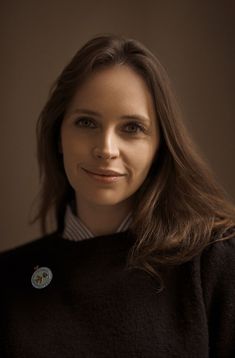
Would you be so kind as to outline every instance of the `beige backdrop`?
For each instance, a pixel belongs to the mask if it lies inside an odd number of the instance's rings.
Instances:
[[[234,1],[169,1],[131,0],[117,1],[105,0],[68,1],[9,0],[1,2],[0,20],[1,32],[1,126],[1,165],[0,250],[5,249],[34,239],[40,235],[37,225],[30,227],[28,221],[32,202],[38,190],[38,175],[36,157],[35,128],[37,117],[47,97],[49,87],[58,74],[82,44],[95,35],[106,32],[118,33],[138,39],[148,46],[159,58],[168,71],[184,112],[185,121],[203,154],[212,167],[217,178],[224,187],[229,196],[234,202],[235,196],[234,146],[234,119],[235,115],[234,96],[234,24],[235,14]]]

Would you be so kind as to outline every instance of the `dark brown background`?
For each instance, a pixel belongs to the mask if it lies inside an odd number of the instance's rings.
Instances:
[[[5,249],[34,239],[39,236],[39,230],[37,225],[30,227],[28,223],[32,202],[38,190],[38,175],[36,157],[35,128],[37,117],[47,97],[49,88],[55,78],[81,45],[95,35],[107,32],[114,32],[138,39],[150,48],[159,58],[168,71],[184,114],[185,122],[202,153],[230,198],[235,199],[234,142],[234,117],[235,113],[234,98],[234,59],[235,12],[234,1],[141,1],[133,0],[113,1],[109,0],[63,1],[57,0],[45,1],[31,0],[25,1],[1,1],[0,23],[1,29],[1,126],[1,164],[0,249]]]

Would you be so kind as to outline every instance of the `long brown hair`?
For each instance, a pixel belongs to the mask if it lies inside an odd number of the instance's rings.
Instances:
[[[235,224],[235,208],[229,201],[224,190],[216,182],[208,165],[199,153],[192,141],[182,121],[180,111],[175,99],[166,71],[155,56],[143,45],[136,40],[114,35],[107,34],[90,39],[75,55],[59,76],[52,89],[48,100],[40,115],[37,125],[37,138],[38,160],[40,172],[41,186],[39,210],[32,223],[40,219],[42,234],[47,234],[47,220],[50,212],[54,215],[58,232],[62,232],[66,205],[74,196],[74,192],[68,181],[64,170],[62,156],[58,149],[61,122],[68,107],[77,89],[92,71],[109,66],[126,64],[136,71],[145,81],[152,95],[160,130],[161,139],[159,148],[146,179],[136,194],[133,215],[133,221],[129,229],[136,239],[128,258],[128,267],[135,267],[143,269],[152,275],[158,276],[156,266],[164,264],[179,264],[188,261],[214,240],[222,240],[230,238]]]

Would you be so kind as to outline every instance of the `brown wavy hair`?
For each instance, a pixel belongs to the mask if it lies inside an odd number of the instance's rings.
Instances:
[[[235,226],[235,208],[229,200],[225,191],[216,181],[206,161],[196,148],[182,121],[182,116],[166,72],[155,55],[139,42],[119,35],[106,34],[97,36],[86,43],[75,55],[59,76],[52,88],[48,100],[39,117],[37,124],[37,145],[40,181],[41,181],[40,202],[37,214],[31,223],[40,220],[41,230],[44,235],[48,232],[47,221],[50,213],[54,216],[58,233],[63,231],[65,209],[67,204],[74,196],[74,191],[69,183],[64,170],[62,155],[58,149],[61,124],[65,113],[76,91],[90,73],[109,66],[122,65],[128,65],[140,75],[146,83],[152,96],[160,129],[160,145],[146,179],[136,193],[133,215],[133,221],[128,230],[137,238],[128,256],[128,267],[134,267],[142,269],[154,276],[159,276],[157,266],[172,264],[179,264],[187,261],[199,253],[210,243],[216,240],[224,240],[232,237]]]

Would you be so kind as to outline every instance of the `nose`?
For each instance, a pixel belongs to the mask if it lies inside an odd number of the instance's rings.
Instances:
[[[104,132],[106,133],[98,134],[97,137],[97,141],[93,151],[94,151],[94,153],[95,157],[100,158],[106,158],[106,159],[110,158],[114,158],[118,157],[119,153],[117,138],[115,138],[115,135],[109,132]]]

